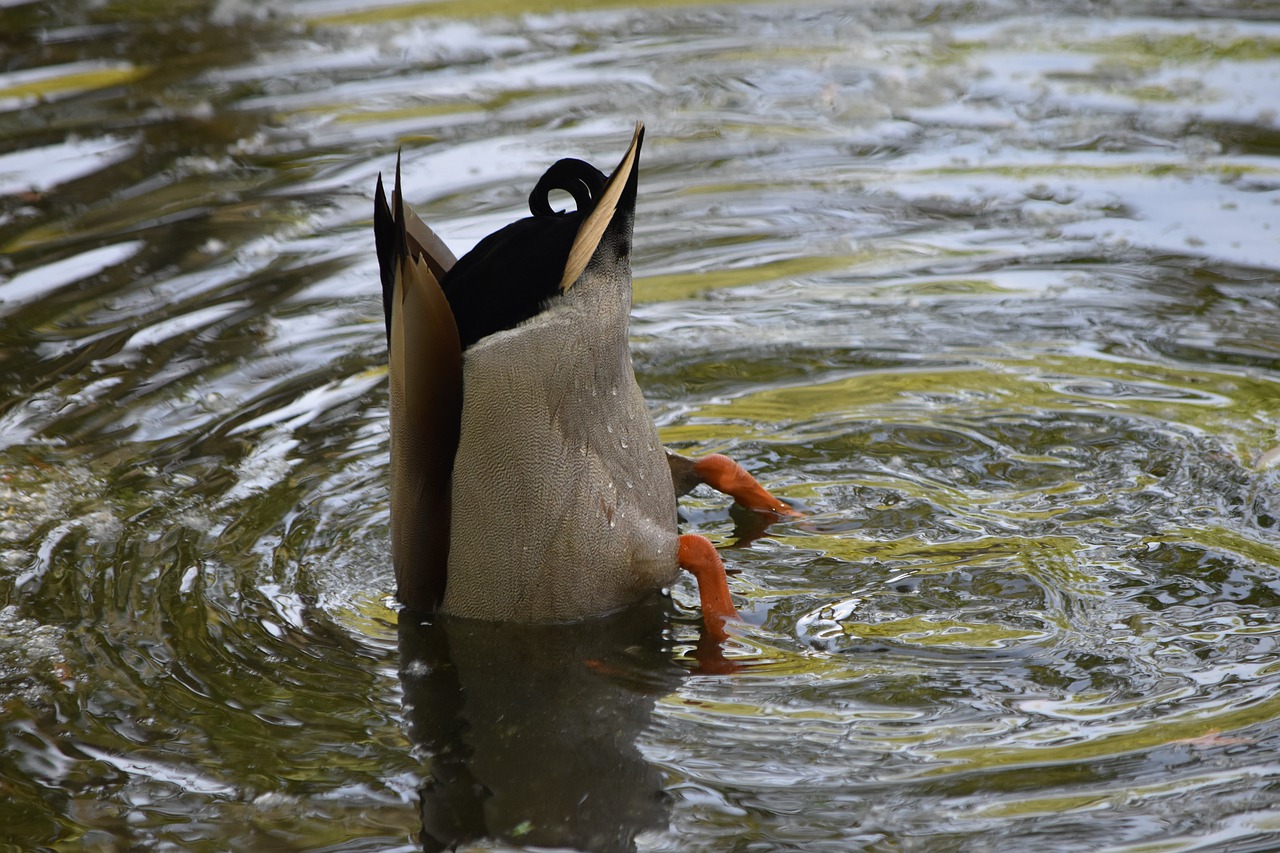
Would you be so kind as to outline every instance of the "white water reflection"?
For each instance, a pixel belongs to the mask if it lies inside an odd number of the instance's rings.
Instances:
[[[126,140],[108,136],[88,139],[73,137],[61,143],[33,149],[12,151],[0,155],[0,194],[41,193],[85,175],[109,168],[134,153],[134,146]]]

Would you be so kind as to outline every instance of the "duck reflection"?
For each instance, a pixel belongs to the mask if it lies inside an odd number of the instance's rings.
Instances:
[[[651,718],[657,697],[673,691],[685,672],[672,659],[666,605],[658,596],[648,602],[610,617],[576,624],[536,625],[499,624],[402,612],[399,624],[401,672],[410,737],[429,762],[429,781],[420,791],[424,850],[437,851],[486,837],[524,846],[571,848],[590,851],[632,851],[640,832],[667,826],[668,809],[660,772],[640,755],[635,742]]]

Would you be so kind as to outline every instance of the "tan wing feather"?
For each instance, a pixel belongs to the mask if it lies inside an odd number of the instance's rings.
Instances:
[[[411,608],[428,611],[436,609],[444,597],[450,532],[450,483],[458,443],[462,398],[461,347],[454,317],[436,275],[453,265],[453,253],[403,204],[398,163],[393,203],[396,238],[395,276],[392,295],[389,350],[391,395],[391,517],[392,551],[399,600]]]
[[[445,275],[456,262],[456,257],[443,241],[419,217],[411,208],[405,204],[404,208],[410,256],[419,258],[427,263],[437,282],[442,282]]]
[[[614,171],[599,200],[579,229],[570,250],[559,289],[562,294],[569,290],[586,269],[614,215],[620,198],[633,170],[644,129],[643,122],[637,122],[631,143],[622,160]]]

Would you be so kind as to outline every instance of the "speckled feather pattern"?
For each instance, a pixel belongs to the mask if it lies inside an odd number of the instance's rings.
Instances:
[[[575,620],[619,609],[674,581],[677,571],[676,497],[665,453],[634,376],[628,345],[631,278],[629,263],[633,210],[619,210],[582,276],[545,311],[516,328],[489,336],[464,353],[462,426],[452,491],[453,522],[444,612],[494,620],[543,621]]]

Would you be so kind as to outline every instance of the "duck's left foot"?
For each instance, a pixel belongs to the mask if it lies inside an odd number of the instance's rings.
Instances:
[[[697,580],[704,623],[707,633],[719,640],[727,639],[725,620],[737,620],[739,616],[732,603],[724,566],[713,544],[703,536],[695,534],[679,535],[678,562],[680,566],[694,575]]]
[[[802,514],[772,495],[753,476],[734,460],[722,454],[713,454],[692,462],[692,471],[700,481],[734,498],[737,503],[751,510],[798,518]]]

